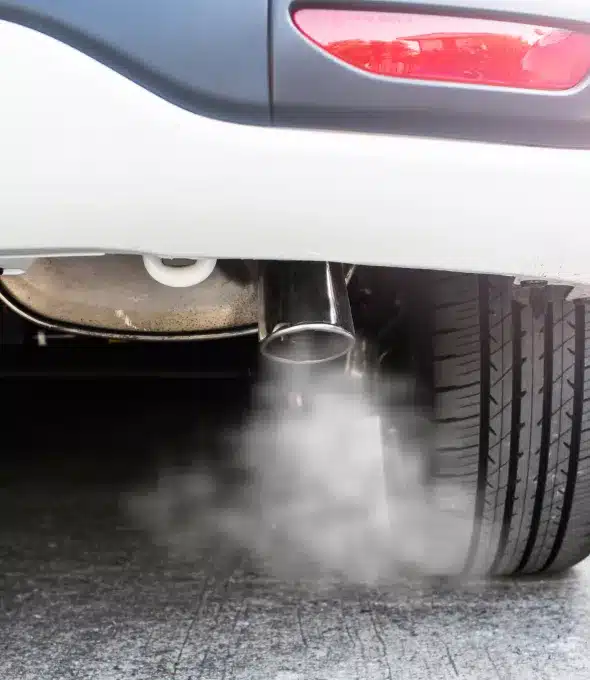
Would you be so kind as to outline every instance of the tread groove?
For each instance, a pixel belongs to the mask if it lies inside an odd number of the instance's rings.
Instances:
[[[543,386],[543,416],[541,426],[541,444],[539,452],[539,467],[534,505],[529,535],[522,558],[516,570],[521,572],[526,566],[532,554],[539,532],[545,494],[551,438],[551,426],[553,374],[553,329],[554,325],[553,318],[553,304],[549,302],[545,315],[545,327],[543,361],[544,365]]]
[[[478,281],[479,305],[480,360],[480,379],[481,389],[480,393],[479,462],[477,477],[477,488],[475,504],[475,515],[471,538],[464,567],[464,572],[468,573],[472,568],[475,561],[480,541],[485,504],[490,436],[490,402],[489,398],[491,379],[491,372],[490,321],[489,317],[490,305],[490,284],[487,276],[479,276]]]
[[[441,387],[435,388],[435,394],[442,394],[455,391],[458,391],[471,388],[472,387],[479,387],[480,384],[478,380],[473,382],[457,385],[452,385]]]
[[[567,478],[560,520],[554,544],[550,554],[541,570],[546,570],[550,568],[560,551],[565,537],[572,509],[579,463],[581,431],[580,433],[583,410],[584,382],[585,332],[585,308],[583,304],[577,304],[575,311],[575,326],[576,330],[575,341],[574,390],[571,437],[569,448],[570,452],[567,471]]]
[[[512,384],[512,405],[510,435],[510,445],[508,479],[506,497],[498,547],[491,569],[495,571],[503,558],[506,551],[513,515],[514,503],[516,492],[521,430],[521,401],[523,396],[521,367],[522,363],[522,346],[521,342],[522,320],[522,307],[514,300],[512,306],[512,331],[513,335],[512,354],[513,377]]]

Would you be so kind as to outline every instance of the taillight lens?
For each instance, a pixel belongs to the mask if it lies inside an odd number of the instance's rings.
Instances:
[[[553,91],[567,90],[579,84],[590,72],[590,34],[555,28],[494,20],[370,11],[352,11],[341,9],[299,9],[292,14],[295,26],[309,39],[337,59],[366,72],[387,77]]]

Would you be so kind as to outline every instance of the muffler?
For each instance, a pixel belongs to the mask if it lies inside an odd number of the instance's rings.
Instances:
[[[261,263],[259,287],[260,305],[259,339],[262,354],[272,360],[292,364],[313,364],[327,362],[345,356],[355,345],[354,328],[343,264],[327,262],[272,262]]]

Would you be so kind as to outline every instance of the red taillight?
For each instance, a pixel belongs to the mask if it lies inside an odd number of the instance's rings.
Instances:
[[[370,73],[389,77],[554,91],[567,90],[579,84],[590,72],[590,35],[569,30],[501,21],[373,11],[353,11],[338,9],[300,9],[293,14],[293,22],[305,36],[334,57],[354,67]]]

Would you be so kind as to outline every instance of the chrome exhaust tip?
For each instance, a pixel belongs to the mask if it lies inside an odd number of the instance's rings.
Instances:
[[[329,362],[347,355],[355,345],[354,327],[343,265],[329,262],[273,262],[262,264],[259,283],[260,295],[260,312],[259,335],[261,353],[271,360],[289,364],[316,364]]]

